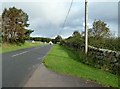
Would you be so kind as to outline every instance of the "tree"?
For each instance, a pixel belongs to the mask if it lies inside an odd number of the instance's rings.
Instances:
[[[90,29],[89,30],[89,35],[90,35],[96,38],[97,39],[102,38],[106,38],[110,36],[110,32],[109,28],[106,23],[100,20],[97,21],[96,19],[93,23],[93,27]]]
[[[74,31],[72,35],[73,36],[68,37],[65,41],[71,44],[78,45],[83,45],[84,44],[84,40],[81,35],[78,31]]]
[[[106,38],[110,37],[110,30],[106,23],[100,20],[95,20],[93,23],[93,27],[88,29],[88,37],[91,38],[92,37],[98,40],[98,39],[102,38]],[[85,33],[86,32],[82,32],[83,36]]]
[[[74,31],[72,35],[72,37],[70,41],[76,44],[83,44],[83,39],[79,31]]]
[[[118,45],[116,43],[117,41],[118,40],[110,37],[111,35],[110,30],[106,23],[100,20],[95,20],[93,23],[93,27],[88,30],[88,36],[89,38],[88,42],[89,40],[89,45],[99,48],[106,48],[114,50],[118,48],[115,47],[119,47],[115,45]]]
[[[78,31],[74,31],[72,35],[74,37],[81,37],[81,35]]]
[[[55,43],[60,42],[61,42],[62,38],[59,34],[55,39]]]
[[[25,37],[26,33],[25,35],[26,29],[24,29],[30,25],[28,23],[27,25],[28,17],[27,13],[24,12],[20,9],[18,9],[14,7],[11,8],[7,9],[5,8],[2,14],[2,19],[3,21],[2,26],[2,30],[4,41],[8,42],[12,42],[10,43],[15,42],[22,42],[23,43],[25,39]]]
[[[25,39],[30,39],[30,34],[35,31],[33,30],[29,30],[31,29],[27,30],[27,28],[25,34]]]

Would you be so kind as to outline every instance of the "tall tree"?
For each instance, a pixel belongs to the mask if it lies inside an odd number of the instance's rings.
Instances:
[[[92,36],[98,39],[101,38],[106,38],[110,36],[110,30],[106,23],[100,20],[96,20],[93,22],[93,26],[90,30],[89,28],[89,35],[93,35]]]
[[[3,25],[2,23],[3,27],[2,25],[3,29],[2,29],[4,41],[11,42],[24,42],[25,35],[26,29],[24,29],[30,25],[28,23],[27,25],[28,17],[27,13],[23,12],[22,9],[18,9],[14,7],[7,9],[5,8],[2,14]]]
[[[88,37],[94,37],[96,39],[102,38],[106,38],[110,37],[110,30],[106,23],[100,20],[95,20],[93,23],[93,24],[92,28],[89,28],[88,31]],[[86,32],[81,33],[84,35],[85,33]]]

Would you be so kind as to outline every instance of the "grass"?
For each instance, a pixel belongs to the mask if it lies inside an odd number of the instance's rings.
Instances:
[[[102,85],[107,87],[111,86],[114,87],[118,87],[118,78],[117,76],[112,74],[108,72],[103,71],[99,69],[94,68],[90,66],[84,64],[74,60],[77,60],[78,56],[73,53],[73,52],[66,48],[62,46],[56,45],[50,50],[50,51],[46,57],[45,56],[44,62],[45,66],[49,69],[56,72],[63,74],[74,76],[82,78],[89,80],[95,81],[100,84],[102,84]]]
[[[39,46],[43,44],[44,43],[35,43],[25,42],[25,43],[20,45],[14,44],[10,44],[6,43],[2,44],[2,46],[0,48],[0,53],[4,53],[18,50],[32,47],[37,46]]]

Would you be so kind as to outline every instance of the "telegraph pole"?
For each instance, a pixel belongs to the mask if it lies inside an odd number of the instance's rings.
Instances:
[[[87,55],[88,49],[88,0],[85,0],[85,52]]]

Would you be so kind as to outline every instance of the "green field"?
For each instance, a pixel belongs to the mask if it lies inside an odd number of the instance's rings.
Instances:
[[[43,45],[43,43],[38,43],[40,42],[35,43],[25,42],[25,43],[20,45],[14,44],[8,44],[6,43],[2,44],[1,48],[0,46],[0,53],[4,53],[14,51],[16,50],[23,49],[31,47]]]
[[[67,75],[74,76],[82,78],[89,80],[95,81],[100,84],[102,84],[102,85],[107,87],[111,86],[114,87],[118,87],[118,78],[117,76],[112,74],[108,72],[103,71],[99,69],[94,68],[90,66],[86,65],[76,61],[74,60],[78,59],[78,56],[77,56],[71,51],[65,47],[57,45],[55,45],[50,51],[46,57],[45,56],[44,62],[45,66],[49,69],[56,72]]]

